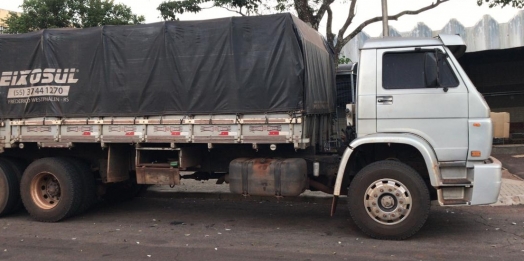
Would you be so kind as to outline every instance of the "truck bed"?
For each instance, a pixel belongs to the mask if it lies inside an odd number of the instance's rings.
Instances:
[[[60,118],[48,117],[7,120],[3,121],[0,126],[0,135],[3,139],[0,145],[1,149],[14,147],[24,143],[37,143],[39,147],[58,148],[72,147],[74,143],[147,143],[206,143],[210,144],[217,143],[233,144],[237,143],[260,144],[273,144],[291,143],[297,149],[306,147],[310,141],[307,134],[303,132],[306,116],[298,114],[291,115],[287,114],[252,114],[250,115],[206,115],[184,116],[122,117],[72,118]]]

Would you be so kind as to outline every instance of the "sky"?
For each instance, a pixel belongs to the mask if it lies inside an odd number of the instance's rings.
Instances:
[[[441,30],[450,19],[454,18],[467,27],[475,25],[484,15],[490,15],[500,23],[507,22],[516,15],[519,9],[508,7],[503,8],[497,7],[490,9],[486,4],[481,7],[477,6],[476,0],[451,0],[433,9],[425,12],[418,15],[401,17],[398,21],[390,21],[389,24],[394,27],[400,32],[409,31],[415,27],[418,22],[423,22],[434,30]],[[114,0],[131,7],[134,13],[145,16],[147,23],[162,21],[160,13],[156,8],[165,0]],[[352,24],[347,32],[349,32],[359,24],[368,19],[377,16],[381,16],[381,0],[359,0],[357,4],[357,14]],[[432,3],[437,0],[388,0],[388,11],[390,15],[406,10],[415,10]],[[217,8],[207,9],[197,14],[188,13],[180,16],[180,20],[198,20],[234,16],[235,14],[226,10]],[[332,7],[334,15],[333,26],[334,30],[338,30],[343,24],[349,12],[349,0],[336,0]],[[0,9],[5,9],[15,11],[22,11],[19,7],[24,0],[0,0]],[[382,24],[379,22],[368,26],[363,30],[373,37],[380,36],[382,29]],[[326,21],[324,19],[319,30],[324,35]]]

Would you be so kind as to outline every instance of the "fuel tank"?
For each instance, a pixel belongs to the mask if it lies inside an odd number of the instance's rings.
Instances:
[[[244,158],[239,158],[232,161],[229,168],[229,178],[230,190],[232,193],[257,196],[297,196],[304,192],[307,186],[307,171],[306,160],[299,158],[279,159],[257,158],[252,159]]]

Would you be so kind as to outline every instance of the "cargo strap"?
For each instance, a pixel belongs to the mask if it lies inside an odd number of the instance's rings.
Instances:
[[[282,162],[281,160],[277,160],[275,165],[274,168],[275,192],[275,196],[280,197],[281,195],[281,168]]]

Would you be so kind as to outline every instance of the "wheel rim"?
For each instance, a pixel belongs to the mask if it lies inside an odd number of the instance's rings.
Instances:
[[[411,211],[412,205],[412,201],[411,194],[405,185],[398,181],[393,179],[381,179],[372,183],[368,188],[364,196],[364,205],[369,216],[378,223],[386,225],[394,225],[400,223],[408,217]]]
[[[44,172],[38,174],[32,179],[31,184],[31,196],[33,201],[39,208],[44,209],[51,209],[55,207],[59,202],[61,197],[61,193],[60,184],[57,177],[50,173]]]

